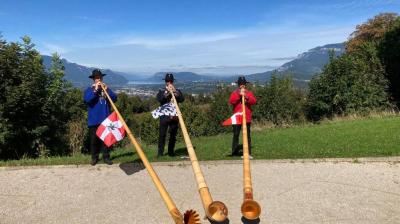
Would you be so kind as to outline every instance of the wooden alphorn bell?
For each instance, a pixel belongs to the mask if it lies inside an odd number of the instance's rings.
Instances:
[[[187,210],[183,216],[177,208],[158,176],[151,165],[142,149],[131,132],[125,121],[119,112],[106,90],[103,84],[101,84],[101,87],[111,105],[113,109],[117,114],[131,142],[134,146],[138,154],[149,174],[161,196],[164,201],[171,216],[175,223],[176,224],[200,224],[200,219],[199,215],[196,211],[192,210]]]
[[[226,220],[228,215],[228,210],[225,204],[219,201],[213,201],[211,195],[207,186],[202,172],[195,152],[185,124],[183,118],[182,114],[180,110],[174,94],[172,90],[169,87],[168,89],[172,97],[172,100],[176,108],[180,125],[183,135],[186,146],[192,166],[193,171],[198,185],[198,189],[206,215],[209,220],[218,222],[222,222]]]
[[[244,200],[241,206],[241,212],[244,217],[249,220],[254,220],[258,218],[261,212],[261,207],[257,202],[253,200],[253,192],[252,185],[250,168],[249,151],[249,147],[247,133],[246,113],[245,106],[245,98],[242,94],[242,123],[243,145],[243,184]]]

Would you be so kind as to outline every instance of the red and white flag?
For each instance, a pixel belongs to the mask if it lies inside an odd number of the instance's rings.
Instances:
[[[229,118],[222,123],[223,126],[227,126],[231,125],[242,124],[243,116],[242,117],[242,112],[238,112],[234,114]]]
[[[96,135],[104,142],[107,147],[109,147],[118,141],[122,140],[124,138],[125,134],[125,130],[123,126],[121,121],[119,120],[116,112],[115,111],[109,115],[101,124],[98,128],[96,132]]]

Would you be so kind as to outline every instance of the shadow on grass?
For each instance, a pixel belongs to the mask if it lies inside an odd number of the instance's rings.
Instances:
[[[243,155],[243,145],[241,144],[240,143],[237,147],[237,153],[233,155],[230,153],[232,152],[230,152],[224,155],[227,157],[239,157]]]
[[[188,156],[188,153],[186,147],[182,147],[184,148],[179,148],[175,150],[175,155],[178,156]]]
[[[127,163],[123,163],[119,164],[120,169],[124,171],[127,175],[131,175],[140,171],[144,169],[145,169],[145,167],[141,161],[140,159],[135,159],[134,161]]]

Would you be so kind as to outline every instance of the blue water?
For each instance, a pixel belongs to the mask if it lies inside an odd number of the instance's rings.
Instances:
[[[158,84],[163,84],[163,82],[146,81],[130,81],[126,84],[131,85],[143,85]]]

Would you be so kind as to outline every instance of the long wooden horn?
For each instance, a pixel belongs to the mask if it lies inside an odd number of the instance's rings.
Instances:
[[[120,120],[123,125],[128,136],[131,142],[134,146],[138,154],[149,174],[161,196],[165,203],[172,218],[176,224],[200,224],[200,220],[199,215],[196,211],[192,210],[186,211],[184,217],[180,212],[171,198],[158,176],[151,165],[142,149],[131,132],[125,121],[119,112],[117,108],[110,97],[102,83],[101,86],[111,105],[113,109],[117,114]]]
[[[219,201],[213,201],[211,195],[207,186],[202,172],[195,152],[188,133],[186,126],[184,122],[183,117],[173,92],[170,88],[169,90],[171,94],[173,102],[176,108],[180,125],[183,135],[186,146],[191,162],[194,174],[198,185],[198,189],[207,218],[213,221],[222,222],[226,220],[228,215],[228,210],[225,204]]]
[[[246,113],[245,108],[245,98],[242,94],[242,111],[243,115],[242,123],[243,145],[243,179],[244,189],[243,187],[244,195],[244,200],[242,204],[241,209],[242,214],[245,218],[250,220],[254,220],[258,218],[261,212],[261,207],[257,202],[253,200],[253,192],[252,185],[250,168],[249,151],[247,132]]]

